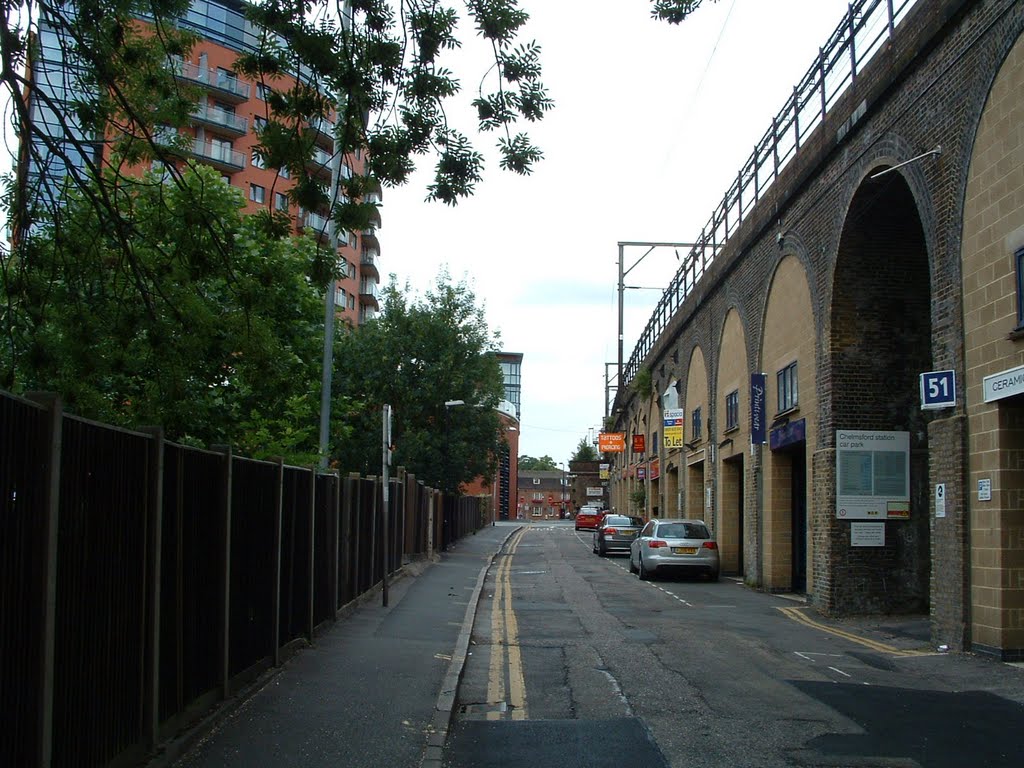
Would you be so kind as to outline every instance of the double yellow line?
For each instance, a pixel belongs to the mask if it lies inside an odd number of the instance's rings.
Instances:
[[[893,646],[850,633],[828,625],[816,622],[796,607],[778,607],[780,611],[789,618],[812,628],[837,636],[879,652],[895,656],[920,656],[925,654],[920,651],[899,649]]]
[[[527,719],[525,682],[518,636],[518,625],[512,606],[512,592],[510,575],[513,556],[527,529],[523,528],[514,535],[510,541],[507,552],[497,571],[495,592],[491,615],[491,649],[487,702],[508,702],[511,708],[511,720],[523,720]],[[487,720],[497,720],[501,718],[501,712],[492,711],[487,713]]]

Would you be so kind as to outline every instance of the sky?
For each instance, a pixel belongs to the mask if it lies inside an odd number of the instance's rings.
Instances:
[[[519,0],[531,17],[520,37],[542,45],[543,81],[556,106],[540,123],[523,125],[546,157],[529,177],[499,170],[494,134],[475,135],[471,111],[449,110],[449,122],[470,134],[488,166],[474,196],[453,207],[423,202],[430,179],[430,162],[404,187],[383,191],[380,269],[420,294],[434,284],[441,269],[471,286],[503,351],[523,353],[520,454],[567,462],[582,439],[596,436],[604,417],[606,372],[614,375],[617,358],[618,241],[687,242],[695,240],[739,170],[847,11],[847,0],[724,0],[703,6],[678,27],[650,18],[650,0]],[[678,263],[672,249],[626,248],[625,270],[643,257],[624,282],[658,289],[624,291],[624,357],[626,361]],[[463,50],[447,64],[463,82],[462,102],[468,105],[487,66],[486,55],[466,23],[460,27]]]

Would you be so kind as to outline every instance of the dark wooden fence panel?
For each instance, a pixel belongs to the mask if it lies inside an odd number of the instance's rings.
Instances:
[[[20,399],[5,397],[0,399],[0,501],[0,598],[0,700],[5,716],[5,724],[0,730],[0,765],[31,765],[39,760],[42,697],[41,678],[44,662],[44,593],[46,562],[47,476],[49,448],[47,412],[39,406]]]
[[[143,714],[146,608],[146,551],[148,491],[148,437],[68,417],[63,422],[55,636],[53,765],[102,766],[121,753],[144,742]]]

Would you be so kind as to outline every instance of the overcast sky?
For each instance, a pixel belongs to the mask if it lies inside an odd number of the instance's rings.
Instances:
[[[546,156],[529,178],[499,170],[490,134],[476,140],[490,162],[475,196],[453,208],[424,201],[429,168],[403,188],[384,190],[381,268],[421,292],[433,283],[441,267],[471,285],[505,351],[523,352],[521,454],[567,461],[589,429],[598,431],[604,415],[605,364],[617,361],[617,242],[622,241],[691,241],[696,239],[729,185],[847,10],[846,0],[724,0],[704,6],[679,27],[651,20],[649,0],[520,0],[531,17],[524,36],[542,44],[543,80],[557,106],[542,122],[526,128]],[[660,295],[658,290],[625,291],[624,333],[626,360]],[[627,277],[627,284],[664,287],[679,266],[671,249],[656,249]],[[466,104],[474,97],[484,61],[469,27],[462,27],[465,49],[451,66],[462,80]],[[646,249],[626,249],[627,269]],[[452,111],[448,118],[471,128],[469,111],[464,118]]]

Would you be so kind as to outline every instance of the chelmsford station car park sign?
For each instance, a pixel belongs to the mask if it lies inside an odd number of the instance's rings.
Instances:
[[[909,519],[909,431],[836,430],[836,459],[837,465],[836,518],[848,520],[866,520]]]

